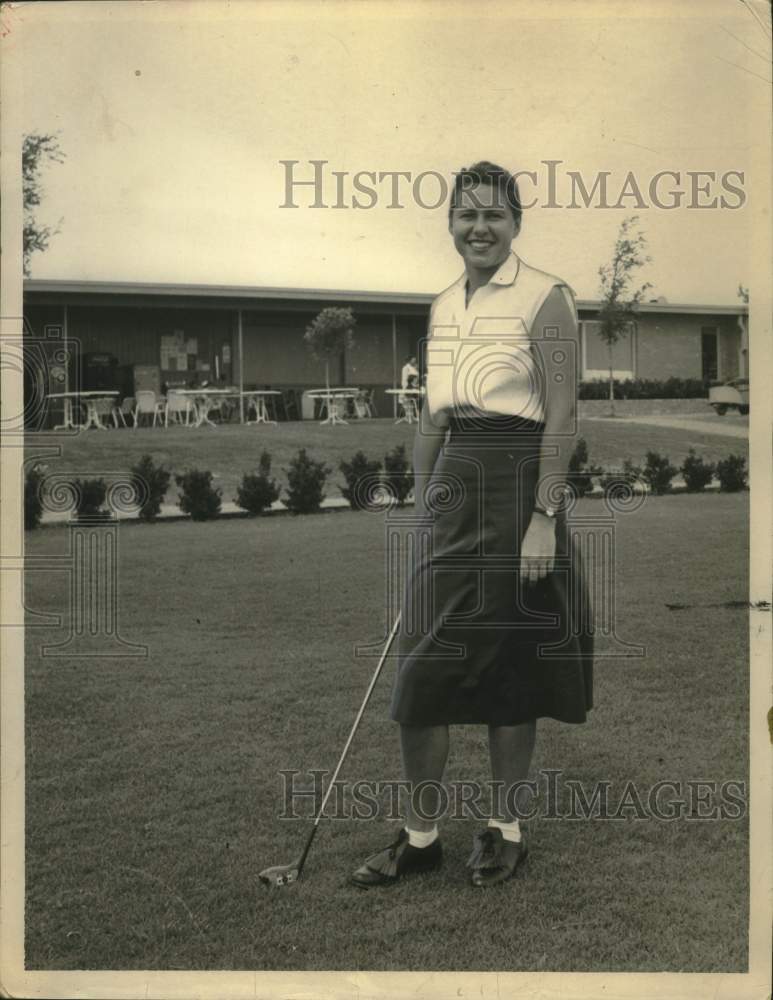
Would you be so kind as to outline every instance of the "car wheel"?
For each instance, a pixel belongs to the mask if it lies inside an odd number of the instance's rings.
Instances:
[[[749,413],[749,405],[742,405],[740,406],[739,407],[739,411],[741,415],[748,415]]]
[[[727,411],[727,405],[723,404],[712,404],[715,411],[719,416],[724,416]]]

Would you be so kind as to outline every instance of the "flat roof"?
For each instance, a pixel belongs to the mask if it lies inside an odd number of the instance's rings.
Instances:
[[[25,294],[52,296],[60,295],[147,296],[186,298],[248,300],[269,300],[360,303],[371,305],[429,306],[438,293],[407,293],[384,291],[358,291],[338,289],[313,289],[228,285],[178,284],[142,282],[26,279],[23,284]],[[643,313],[723,315],[743,315],[749,312],[746,303],[726,305],[645,302],[640,304],[639,311]],[[578,310],[594,311],[599,308],[599,300],[577,299]]]

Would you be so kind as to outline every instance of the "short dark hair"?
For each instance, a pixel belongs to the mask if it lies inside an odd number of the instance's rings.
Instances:
[[[449,207],[449,223],[460,194],[464,191],[468,191],[480,184],[490,184],[500,193],[504,195],[504,199],[509,207],[517,225],[520,227],[522,210],[517,182],[514,176],[504,168],[488,161],[479,161],[468,168],[464,167],[457,173],[450,196]]]

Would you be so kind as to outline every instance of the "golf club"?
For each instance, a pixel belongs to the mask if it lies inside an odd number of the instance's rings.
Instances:
[[[279,887],[291,884],[299,880],[326,805],[367,705],[378,679],[389,650],[400,625],[401,613],[398,614],[354,722],[332,777],[317,813],[301,855],[292,864],[269,867],[260,872],[258,877],[263,884]]]

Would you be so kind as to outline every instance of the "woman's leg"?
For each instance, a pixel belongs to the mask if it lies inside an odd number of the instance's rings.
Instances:
[[[501,805],[505,822],[513,822],[518,818],[517,809],[523,810],[528,789],[520,788],[515,796],[507,791],[517,782],[527,780],[536,738],[536,720],[513,726],[489,726],[489,743],[492,773],[493,779],[504,783]]]
[[[429,781],[438,783],[442,781],[449,750],[449,734],[447,725],[429,726],[400,725],[404,777],[413,789],[421,782]],[[413,803],[409,804],[406,817],[406,824],[410,830],[418,832],[429,832],[435,826],[439,803],[437,788],[428,785],[421,793],[419,806],[423,814],[434,818],[424,819],[417,815]]]
[[[475,835],[473,852],[467,864],[473,868],[471,880],[475,887],[493,886],[512,877],[529,852],[519,827],[518,814],[523,812],[525,795],[529,790],[523,786],[512,791],[514,785],[527,780],[536,736],[536,720],[523,724],[512,726],[489,726],[489,744],[493,779],[503,785],[497,792],[500,802],[494,803],[487,831]]]

